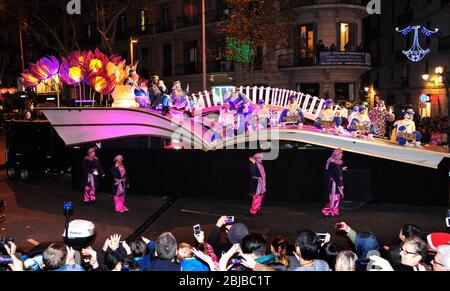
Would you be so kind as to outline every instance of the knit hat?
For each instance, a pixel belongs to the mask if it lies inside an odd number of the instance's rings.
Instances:
[[[438,246],[446,245],[450,243],[450,234],[446,233],[433,233],[429,235],[428,234],[427,239],[428,244],[432,249],[437,250]]]
[[[333,105],[333,101],[330,99],[329,99],[325,101],[325,105]]]
[[[295,95],[291,95],[288,99],[289,101],[297,98],[296,97]]]
[[[231,244],[240,244],[243,238],[249,234],[249,230],[248,230],[247,226],[241,223],[237,223],[232,226],[227,235],[229,240]]]
[[[363,105],[359,107],[359,112],[361,112],[368,109],[366,106]]]
[[[118,155],[114,158],[114,162],[120,161],[119,160],[123,162],[124,159],[122,155]]]
[[[264,100],[259,100],[257,104],[259,105],[263,105],[265,103]]]
[[[92,152],[96,152],[96,148],[94,147],[90,147],[87,152],[87,154],[91,154]]]

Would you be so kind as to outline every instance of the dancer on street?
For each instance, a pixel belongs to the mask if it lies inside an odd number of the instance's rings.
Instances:
[[[114,197],[115,211],[121,213],[125,212],[129,210],[124,203],[127,190],[129,187],[129,183],[127,173],[123,163],[124,160],[122,155],[117,155],[114,160],[114,167],[112,168],[113,184],[113,191]]]
[[[343,150],[339,148],[335,150],[332,155],[328,160],[326,166],[326,170],[325,174],[328,181],[328,186],[329,202],[323,210],[322,209],[322,213],[326,218],[331,216],[335,217],[340,215],[339,206],[340,202],[344,197],[343,172],[348,168],[343,166]]]
[[[88,148],[87,154],[84,159],[82,164],[83,172],[82,181],[82,185],[84,188],[84,202],[88,205],[96,201],[96,190],[99,186],[99,177],[104,177],[105,175],[102,166],[100,162],[96,156],[96,151],[95,147]]]
[[[251,165],[250,166],[250,173],[251,177],[250,184],[250,189],[249,194],[253,197],[252,204],[250,211],[251,216],[261,215],[261,208],[263,199],[266,193],[266,175],[262,160],[263,158],[263,153],[259,153],[254,155],[254,156],[250,158]]]

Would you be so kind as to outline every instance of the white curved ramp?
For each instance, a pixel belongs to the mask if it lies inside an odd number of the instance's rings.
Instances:
[[[201,114],[192,119],[185,120],[182,116],[173,115],[168,117],[162,116],[158,113],[146,110],[117,108],[42,108],[38,110],[43,112],[67,146],[98,142],[126,137],[145,136],[152,136],[170,139],[176,137],[179,141],[189,145],[187,148],[201,149],[207,151],[229,148],[249,142],[272,141],[291,141],[331,148],[341,148],[345,151],[380,158],[436,169],[444,158],[450,158],[449,152],[434,150],[426,148],[420,149],[401,146],[382,140],[373,141],[356,139],[346,135],[337,136],[332,134],[323,133],[310,126],[305,126],[303,130],[295,129],[270,129],[230,138],[218,143],[211,143],[211,137],[212,133],[205,124]]]

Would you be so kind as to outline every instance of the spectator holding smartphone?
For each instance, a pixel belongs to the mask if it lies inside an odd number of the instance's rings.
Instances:
[[[325,261],[317,259],[319,250],[321,246],[320,240],[316,233],[309,230],[303,230],[298,233],[296,240],[295,250],[294,254],[297,260],[299,267],[290,270],[293,271],[332,271],[328,265]]]
[[[226,223],[228,216],[221,216],[209,235],[208,242],[212,247],[216,256],[219,257],[225,252],[231,248],[234,244],[240,244],[242,240],[245,236],[249,234],[247,226],[241,223]]]

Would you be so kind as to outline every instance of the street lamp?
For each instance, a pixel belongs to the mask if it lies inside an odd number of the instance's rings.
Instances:
[[[428,81],[430,77],[430,75],[428,74],[424,74],[423,76],[422,74],[422,78],[424,81]]]
[[[435,73],[441,75],[444,73],[444,67],[440,66],[439,66],[435,68]]]
[[[134,66],[134,45],[138,43],[139,42],[138,39],[133,39],[133,37],[131,37],[130,40],[130,55],[131,65]]]
[[[205,0],[202,0],[202,63],[203,67],[202,69],[203,77],[202,75],[203,90],[206,91],[207,89],[207,73],[206,54],[206,24],[205,5]]]

